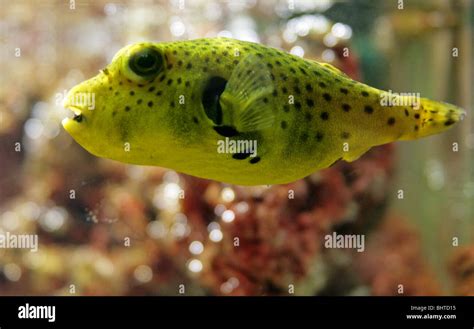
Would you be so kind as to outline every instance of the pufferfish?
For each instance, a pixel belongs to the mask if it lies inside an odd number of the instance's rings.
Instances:
[[[372,147],[398,140],[412,140],[439,133],[449,128],[463,117],[465,112],[456,106],[427,99],[407,95],[395,97],[384,103],[387,93],[353,80],[331,65],[302,58],[264,45],[227,38],[213,38],[185,41],[156,43],[144,42],[129,45],[119,51],[110,63],[96,76],[76,86],[68,93],[64,105],[75,113],[74,117],[63,119],[63,127],[81,146],[94,155],[132,164],[158,166],[199,177],[240,185],[263,185],[288,183],[330,166],[340,159],[350,162],[357,159]],[[95,104],[87,104],[84,99],[93,99]]]

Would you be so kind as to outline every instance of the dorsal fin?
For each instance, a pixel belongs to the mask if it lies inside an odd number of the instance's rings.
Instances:
[[[337,74],[342,75],[347,77],[347,74],[346,74],[334,66],[328,63],[319,62],[314,60],[308,60],[315,63]]]

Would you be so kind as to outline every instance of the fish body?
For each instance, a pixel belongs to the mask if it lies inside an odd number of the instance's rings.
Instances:
[[[329,167],[338,160],[354,161],[372,147],[398,140],[411,140],[442,132],[461,119],[464,111],[453,105],[410,96],[391,97],[386,105],[383,101],[387,93],[351,79],[331,65],[301,58],[264,45],[224,38],[156,43],[143,42],[128,46],[119,51],[110,64],[95,77],[76,86],[68,94],[64,105],[76,113],[75,117],[64,119],[63,126],[77,142],[94,155],[132,164],[160,166],[195,176],[234,184],[251,185],[288,183],[306,176],[317,170]],[[94,95],[95,106],[78,102],[82,95]]]

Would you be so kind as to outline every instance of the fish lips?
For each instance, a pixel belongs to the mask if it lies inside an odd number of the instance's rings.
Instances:
[[[71,111],[73,115],[72,117],[67,117],[62,120],[62,124],[65,129],[69,132],[73,129],[73,127],[84,122],[85,121],[84,110],[80,107],[65,103],[63,106]]]

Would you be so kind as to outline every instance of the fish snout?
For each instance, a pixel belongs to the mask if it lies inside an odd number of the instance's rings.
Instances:
[[[78,123],[82,123],[89,116],[89,112],[95,111],[96,107],[96,94],[89,88],[85,88],[84,83],[71,89],[67,94],[63,102],[63,107],[68,109],[72,111],[74,117],[64,119],[63,126],[68,120],[72,120]]]

